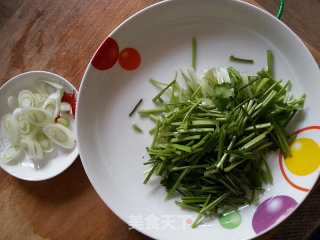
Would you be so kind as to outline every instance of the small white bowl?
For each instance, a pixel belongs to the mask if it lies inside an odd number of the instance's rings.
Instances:
[[[65,170],[74,162],[78,155],[78,150],[77,145],[73,150],[64,149],[54,143],[54,150],[43,155],[43,159],[38,161],[38,167],[35,166],[34,162],[25,155],[19,162],[10,164],[0,161],[1,168],[11,175],[24,180],[37,181],[48,179],[53,177],[59,174]],[[12,110],[8,107],[8,96],[17,96],[21,90],[26,89],[33,91],[35,90],[35,82],[41,80],[45,80],[59,83],[59,84],[63,85],[65,91],[69,93],[75,93],[75,97],[77,98],[78,92],[72,84],[62,77],[50,72],[42,71],[32,71],[23,73],[14,77],[5,83],[0,89],[0,117],[8,113],[12,113]],[[0,129],[0,155],[9,143]],[[69,124],[76,137],[76,123],[73,117]]]

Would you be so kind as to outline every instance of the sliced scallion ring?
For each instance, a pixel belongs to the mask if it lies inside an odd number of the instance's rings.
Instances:
[[[43,151],[39,143],[35,141],[34,141],[28,137],[24,137],[21,141],[21,147],[26,153],[30,158],[39,160],[43,159]]]
[[[61,94],[58,92],[54,92],[56,93],[51,94],[45,101],[42,107],[42,109],[46,110],[47,111],[51,114],[52,114],[55,119],[58,115],[59,115],[61,106]]]
[[[39,93],[35,93],[34,95],[37,101],[39,107],[40,104],[41,106],[43,102],[47,97],[47,95],[43,95]]]
[[[66,118],[61,117],[57,119],[57,123],[58,123],[67,127],[70,125],[70,121]]]
[[[37,132],[39,133],[35,136],[35,140],[39,143],[41,147],[44,152],[49,152],[53,149],[51,140],[44,134],[41,132]]]
[[[57,91],[58,90],[62,90],[63,92],[63,86],[60,84],[54,82],[48,81],[41,81],[38,83],[37,90],[40,94],[44,94],[49,95]]]
[[[73,149],[75,146],[75,138],[71,130],[64,126],[60,124],[49,124],[43,128],[43,131],[47,137],[51,139],[52,141],[61,146],[68,149]]]
[[[13,112],[13,119],[15,123],[17,128],[21,133],[25,134],[29,133],[30,129],[30,124],[28,120],[25,117],[21,108],[16,108]]]
[[[9,108],[14,109],[18,107],[18,101],[17,97],[13,96],[9,96],[8,99],[8,104]]]
[[[29,107],[31,108],[27,108],[23,111],[26,118],[29,121],[33,124],[40,126],[43,126],[50,123],[53,123],[55,119],[49,112],[43,109],[35,107]]]
[[[31,91],[27,90],[21,90],[18,96],[18,101],[19,105],[21,108],[25,108],[37,106],[37,101],[34,95]]]
[[[9,162],[10,162],[16,159],[20,156],[21,152],[21,150],[20,146],[17,146],[9,145],[3,152],[1,156],[2,160],[3,160],[8,163]]]
[[[13,144],[17,144],[19,140],[19,137],[17,128],[15,123],[11,114],[7,114],[3,116],[1,120],[1,124],[2,130],[8,140]]]
[[[64,112],[68,112],[72,113],[72,109],[70,104],[66,102],[61,102],[60,111]]]

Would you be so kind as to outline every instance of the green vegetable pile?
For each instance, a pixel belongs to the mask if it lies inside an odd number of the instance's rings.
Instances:
[[[143,110],[137,110],[141,114],[148,114],[157,124],[149,133],[154,134],[152,144],[146,148],[151,159],[143,164],[154,164],[144,182],[146,184],[152,175],[162,176],[161,184],[166,188],[167,193],[166,200],[176,191],[182,195],[181,201],[176,201],[177,205],[200,212],[198,217],[191,226],[195,227],[203,215],[214,215],[227,208],[237,209],[240,205],[249,204],[258,200],[258,194],[264,191],[262,187],[263,183],[273,183],[272,175],[266,159],[266,154],[273,150],[280,149],[284,156],[291,156],[289,145],[294,139],[296,135],[290,135],[286,132],[285,128],[296,112],[303,109],[305,94],[298,99],[294,99],[288,89],[290,80],[283,85],[274,79],[272,71],[272,52],[268,50],[268,68],[260,71],[254,76],[240,73],[232,67],[226,68],[213,68],[204,72],[203,76],[197,77],[193,69],[180,72],[186,84],[184,89],[177,81],[177,71],[172,82],[167,85],[150,78],[150,82],[163,88],[158,95],[153,98],[153,102],[159,102],[161,106],[155,109]]]

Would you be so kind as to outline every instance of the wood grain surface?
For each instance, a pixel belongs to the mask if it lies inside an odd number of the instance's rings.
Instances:
[[[33,70],[42,70],[54,72],[66,78],[78,88],[87,65],[95,51],[108,34],[123,21],[136,12],[158,1],[154,0],[61,0],[1,0],[0,5],[0,86],[12,77],[20,73]],[[151,239],[134,230],[129,230],[127,225],[118,218],[102,201],[92,187],[84,171],[79,156],[74,164],[64,172],[55,178],[39,182],[30,182],[17,179],[0,169],[0,239],[126,239],[130,240],[141,239]],[[319,0],[305,0],[303,5],[299,5],[300,0],[287,0],[294,5],[286,5],[282,20],[305,40],[320,65],[319,24],[319,11],[314,10],[320,8]],[[258,0],[257,2],[274,14],[277,12],[277,1]],[[279,228],[277,228],[258,239],[270,239]],[[296,15],[296,7],[303,11]],[[247,1],[253,4],[258,4],[251,0]]]

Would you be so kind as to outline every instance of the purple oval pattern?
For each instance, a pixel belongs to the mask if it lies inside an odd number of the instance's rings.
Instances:
[[[282,196],[276,196],[269,198],[260,204],[256,210],[253,217],[252,222],[252,226],[254,230],[257,234],[267,229],[273,225],[281,221],[285,218],[295,209],[298,204],[294,199],[288,196],[280,195]]]

